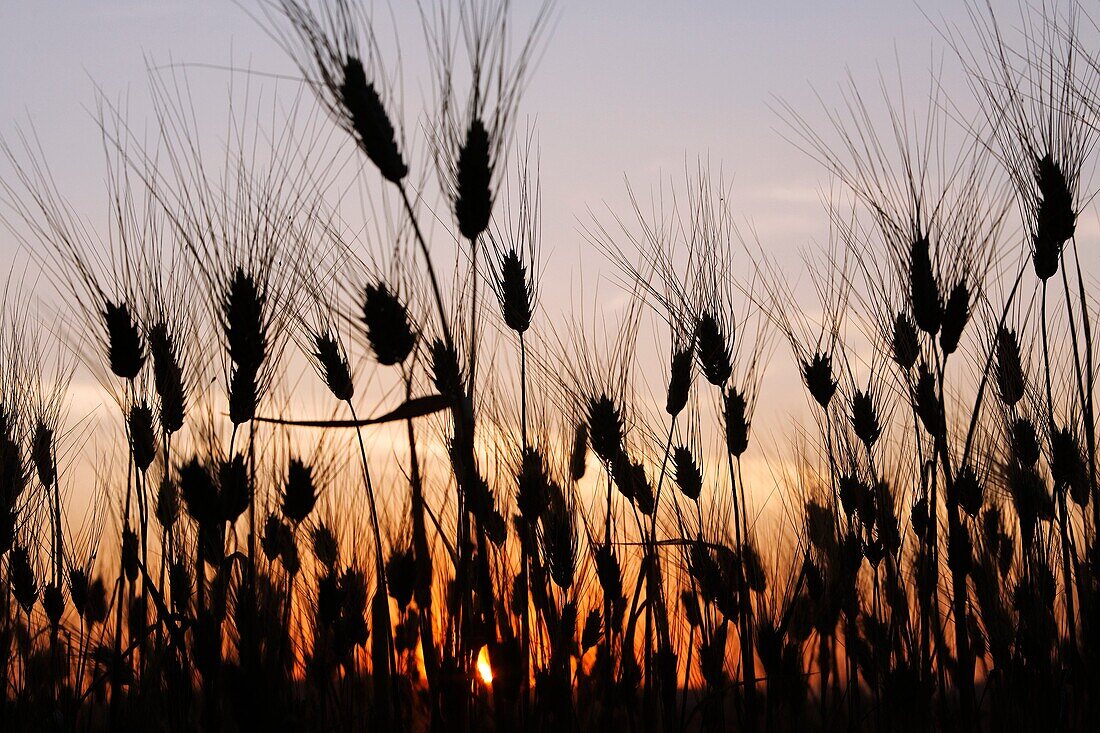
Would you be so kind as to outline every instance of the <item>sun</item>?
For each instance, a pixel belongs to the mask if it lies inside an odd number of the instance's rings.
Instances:
[[[479,653],[476,665],[478,674],[483,683],[487,685],[491,685],[493,680],[493,674],[489,659],[488,646],[483,646]]]

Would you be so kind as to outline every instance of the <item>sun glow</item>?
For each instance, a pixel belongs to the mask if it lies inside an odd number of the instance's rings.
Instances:
[[[493,680],[493,674],[489,659],[488,646],[483,646],[479,653],[476,665],[478,674],[483,683],[487,685],[491,685]]]

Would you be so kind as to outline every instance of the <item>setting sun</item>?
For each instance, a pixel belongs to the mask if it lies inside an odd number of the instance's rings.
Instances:
[[[491,685],[493,681],[493,674],[489,659],[488,645],[482,647],[479,653],[477,661],[477,672],[482,682],[487,685]]]

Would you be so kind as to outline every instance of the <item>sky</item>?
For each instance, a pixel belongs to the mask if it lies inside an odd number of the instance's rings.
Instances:
[[[935,26],[967,25],[965,7],[957,0],[864,0],[744,2],[736,1],[560,0],[543,52],[523,98],[520,115],[533,123],[539,137],[545,273],[542,289],[548,308],[568,308],[576,281],[599,282],[611,269],[582,233],[594,216],[628,215],[625,181],[644,195],[669,179],[682,182],[684,171],[703,159],[731,184],[731,209],[796,283],[805,280],[799,253],[828,239],[827,215],[821,197],[833,184],[821,166],[783,136],[786,126],[779,102],[790,104],[809,125],[826,130],[824,109],[838,107],[849,74],[863,90],[875,91],[882,76],[923,93],[935,68],[948,94],[966,89],[962,73]],[[149,120],[148,68],[179,63],[192,86],[192,100],[200,112],[225,110],[231,67],[296,78],[300,72],[247,11],[255,11],[259,1],[41,0],[0,5],[0,136],[12,141],[19,130],[34,131],[56,181],[77,210],[94,214],[103,210],[103,150],[94,117],[97,91],[124,106],[128,121],[138,128]],[[417,93],[430,81],[411,3],[394,1],[394,25],[402,31],[402,70],[407,118],[415,118]],[[788,415],[806,407],[800,388],[784,389],[797,383],[788,348],[780,344],[763,390],[769,415]],[[22,261],[13,237],[0,229],[0,261]],[[280,91],[293,90],[294,83],[279,82]],[[517,0],[521,13],[532,4]]]
[[[849,0],[833,2],[756,2],[605,0],[597,3],[560,0],[549,40],[523,100],[522,113],[535,121],[541,147],[545,237],[568,258],[585,257],[576,225],[589,209],[622,202],[625,178],[642,191],[666,176],[682,173],[686,162],[706,158],[732,181],[735,205],[770,245],[785,252],[822,233],[819,192],[829,179],[814,161],[783,139],[776,99],[787,101],[811,123],[822,118],[817,93],[830,106],[839,103],[838,87],[849,72],[865,89],[876,85],[880,69],[924,85],[929,68],[950,56],[927,17],[958,23],[966,17],[957,0]],[[245,67],[261,72],[297,75],[292,63],[246,11],[259,7],[259,0],[197,0],[186,2],[130,0],[46,1],[4,4],[0,11],[0,134],[10,139],[16,124],[34,129],[58,179],[73,200],[95,206],[102,197],[102,152],[92,114],[97,86],[109,99],[126,99],[130,121],[148,114],[146,67],[171,63]],[[406,89],[414,89],[428,80],[408,3],[395,3],[399,27],[408,31],[403,64]],[[228,72],[190,67],[198,107],[224,108]],[[0,252],[10,252],[11,242],[0,242]]]

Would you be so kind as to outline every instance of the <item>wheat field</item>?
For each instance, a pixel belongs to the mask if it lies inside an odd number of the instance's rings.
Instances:
[[[510,0],[420,2],[431,107],[411,116],[384,12],[355,0],[257,0],[240,6],[300,72],[298,93],[234,106],[222,148],[203,146],[184,72],[151,74],[154,119],[138,122],[104,96],[94,115],[103,142],[108,219],[90,223],[68,197],[33,132],[0,140],[10,173],[0,180],[0,220],[34,265],[9,270],[0,307],[0,729],[7,731],[475,731],[1088,730],[1100,716],[1100,485],[1098,481],[1094,160],[1100,128],[1100,56],[1091,9],[1074,1],[999,8],[971,0],[968,26],[939,28],[946,61],[967,79],[967,108],[931,79],[920,95],[850,83],[822,118],[777,101],[780,133],[836,184],[797,277],[731,205],[729,179],[707,158],[694,159],[650,197],[628,186],[627,208],[578,214],[578,232],[615,281],[614,299],[547,314],[545,295],[572,289],[547,273],[537,124],[523,103],[560,8],[550,0],[518,11]],[[777,363],[793,365],[806,410],[779,435],[760,436],[757,407]],[[333,150],[352,151],[355,192],[332,185]],[[367,227],[344,220],[341,201],[359,195],[373,216]],[[89,397],[73,375],[89,374],[102,389]]]

